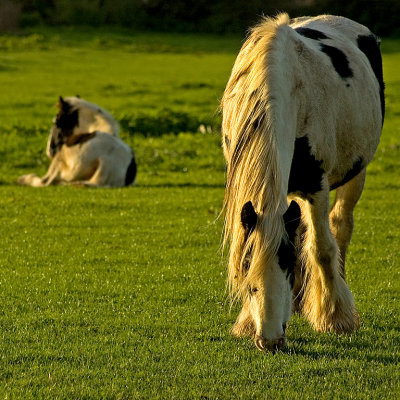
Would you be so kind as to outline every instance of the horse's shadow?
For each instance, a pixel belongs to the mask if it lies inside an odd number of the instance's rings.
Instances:
[[[135,187],[140,188],[207,188],[216,189],[220,188],[224,190],[225,186],[224,184],[210,183],[198,183],[189,182],[185,183],[175,183],[143,184],[136,184]]]
[[[368,333],[365,331],[354,335],[355,337],[353,341],[345,340],[341,340],[340,337],[332,338],[332,334],[319,334],[318,341],[314,338],[297,337],[289,340],[288,346],[282,352],[292,356],[297,355],[304,356],[310,359],[317,361],[322,359],[339,360],[354,356],[359,357],[355,354],[363,354],[363,359],[367,362],[376,362],[385,365],[392,365],[400,363],[400,353],[396,353],[393,348],[389,350],[386,344],[378,349],[374,340],[368,337]]]

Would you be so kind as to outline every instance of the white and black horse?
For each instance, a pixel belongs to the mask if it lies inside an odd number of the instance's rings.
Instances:
[[[134,184],[136,177],[137,168],[134,154],[131,148],[118,137],[119,126],[116,120],[106,111],[100,107],[77,97],[69,97],[64,100],[61,96],[58,103],[59,112],[53,121],[53,125],[48,140],[46,152],[51,159],[51,163],[48,171],[42,179],[34,174],[25,175],[18,178],[18,184],[34,186],[45,186],[61,184],[70,184],[97,187],[119,187]]]
[[[327,15],[290,20],[286,13],[274,19],[265,19],[251,31],[236,60],[222,100],[223,124],[223,147],[227,165],[227,178],[225,198],[225,241],[230,243],[228,280],[233,293],[242,300],[243,307],[233,329],[235,336],[251,335],[259,349],[280,349],[286,344],[286,328],[294,301],[317,331],[349,333],[359,328],[359,318],[352,295],[345,281],[345,257],[353,228],[353,210],[363,190],[367,165],[372,159],[379,142],[384,116],[384,88],[379,41],[367,28],[346,18]],[[336,188],[336,197],[333,207],[329,210],[329,192]]]

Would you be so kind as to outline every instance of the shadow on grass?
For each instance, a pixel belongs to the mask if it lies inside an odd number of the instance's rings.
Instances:
[[[141,188],[225,188],[225,184],[203,183],[196,183],[189,182],[185,183],[167,183],[145,184],[137,184],[136,187]]]
[[[172,188],[170,189],[177,188],[209,188],[213,189],[226,187],[222,184],[209,184],[205,183],[201,184],[191,183],[160,183],[158,184],[138,184],[134,186],[126,186],[119,188],[108,188],[109,190],[118,189],[130,189],[141,188],[139,189],[148,188],[166,188],[164,189]],[[0,180],[0,186],[13,186],[22,187],[19,185],[14,181],[6,181]],[[86,190],[91,189],[97,190],[95,188],[85,188]],[[63,186],[67,186],[69,185],[60,185]],[[73,187],[73,185],[69,186]],[[48,186],[51,187],[53,186]]]
[[[348,358],[360,358],[360,353],[362,358],[369,362],[376,362],[385,365],[397,365],[400,361],[400,355],[396,354],[396,348],[388,349],[388,346],[376,347],[370,340],[366,340],[362,338],[356,338],[350,343],[341,341],[341,336],[337,336],[336,340],[332,340],[331,334],[317,340],[309,338],[298,338],[289,342],[289,346],[281,352],[291,356],[298,355],[306,357],[316,361],[321,359],[340,360]],[[388,355],[388,351],[393,353]]]

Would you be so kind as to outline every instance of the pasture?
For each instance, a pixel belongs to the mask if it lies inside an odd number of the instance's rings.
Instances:
[[[67,30],[51,29],[20,36],[0,36],[0,157],[0,235],[0,397],[15,399],[53,398],[172,399],[207,399],[302,398],[397,399],[400,391],[400,206],[400,41],[382,40],[387,109],[381,144],[367,174],[366,188],[355,211],[355,228],[347,259],[347,278],[361,316],[361,330],[350,336],[315,333],[302,317],[293,315],[287,329],[288,347],[276,354],[258,352],[251,340],[233,338],[229,333],[240,307],[229,303],[226,287],[226,262],[221,250],[222,219],[220,213],[224,190],[224,163],[220,144],[217,108],[242,38],[187,35],[129,34],[123,31]],[[70,187],[29,188],[16,186],[17,176],[32,172],[43,175],[48,167],[45,146],[58,95],[77,95],[108,109],[122,123],[121,137],[136,150],[138,165],[137,186],[123,189],[82,189]],[[201,124],[212,127],[211,134],[196,131]]]

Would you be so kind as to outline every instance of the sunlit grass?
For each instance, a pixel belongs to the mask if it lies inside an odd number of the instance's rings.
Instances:
[[[225,263],[220,251],[222,222],[219,216],[224,190],[224,166],[218,132],[168,134],[162,121],[158,137],[147,137],[124,130],[121,137],[136,149],[139,169],[136,188],[86,190],[64,187],[38,189],[15,186],[17,176],[29,172],[44,173],[49,163],[43,151],[58,95],[78,94],[112,111],[119,118],[145,115],[153,122],[165,107],[211,123],[219,120],[215,113],[241,39],[169,35],[131,36],[124,32],[43,30],[34,38],[5,38],[0,52],[0,106],[3,114],[0,129],[0,230],[1,234],[0,269],[0,397],[28,399],[46,398],[189,399],[275,399],[310,398],[397,399],[400,388],[399,272],[400,172],[400,93],[399,88],[400,42],[383,43],[385,80],[387,87],[387,113],[381,145],[369,170],[366,187],[355,214],[356,226],[347,261],[347,276],[361,316],[361,330],[350,337],[315,333],[301,316],[293,316],[288,327],[288,348],[274,355],[258,352],[250,340],[236,340],[229,333],[239,307],[230,308],[225,285]]]

